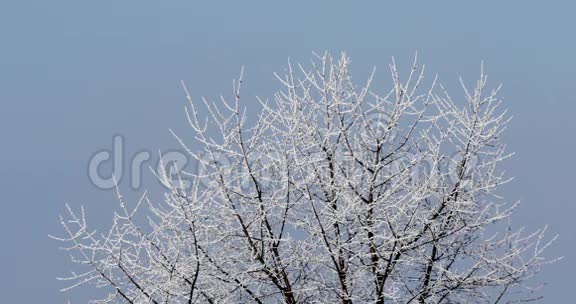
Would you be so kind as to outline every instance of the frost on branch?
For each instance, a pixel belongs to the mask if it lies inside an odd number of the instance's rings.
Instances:
[[[500,138],[510,119],[497,96],[499,88],[489,89],[483,71],[474,88],[464,87],[463,98],[452,99],[436,78],[424,83],[424,68],[415,63],[402,78],[393,61],[390,67],[392,82],[388,91],[373,83],[373,72],[362,85],[351,80],[348,56],[316,55],[309,67],[289,65],[286,75],[276,75],[284,88],[270,100],[259,99],[259,112],[248,119],[241,100],[242,77],[234,83],[232,99],[195,102],[190,96],[186,114],[194,135],[191,139],[175,136],[202,169],[192,173],[192,187],[186,187],[169,172],[158,172],[158,177],[169,189],[163,202],[153,202],[144,196],[135,208],[128,208],[120,198],[120,206],[107,233],[95,232],[88,225],[84,211],[76,212],[68,208],[68,216],[60,219],[66,236],[58,238],[82,270],[65,278],[72,287],[88,285],[107,289],[109,295],[92,303],[511,303],[538,298],[528,283],[542,265],[553,261],[542,256],[550,241],[543,238],[544,229],[529,233],[511,228],[510,218],[516,206],[497,196],[499,187],[508,181],[500,164],[510,156]],[[147,215],[147,223],[135,219],[136,213]]]

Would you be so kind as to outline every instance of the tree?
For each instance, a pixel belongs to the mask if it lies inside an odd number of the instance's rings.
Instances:
[[[93,303],[499,303],[535,299],[529,281],[542,265],[553,261],[542,254],[550,242],[543,240],[544,228],[532,233],[512,229],[509,220],[518,203],[508,203],[498,195],[499,186],[509,181],[500,166],[510,155],[499,140],[510,119],[500,107],[499,88],[489,91],[483,71],[473,90],[464,85],[464,102],[455,102],[435,78],[424,88],[424,69],[415,62],[405,80],[401,79],[393,60],[391,65],[392,87],[382,95],[372,91],[374,71],[361,87],[351,80],[347,55],[335,58],[327,53],[315,56],[310,67],[289,65],[285,76],[277,76],[284,88],[275,94],[273,100],[258,99],[260,108],[254,123],[250,123],[240,103],[242,76],[234,83],[233,98],[217,104],[204,100],[198,105],[188,94],[187,118],[194,133],[194,150],[183,139],[174,135],[201,167],[195,174],[188,173],[189,186],[167,169],[157,174],[169,190],[160,204],[143,197],[134,208],[128,208],[119,195],[120,207],[107,234],[99,234],[89,228],[83,208],[78,214],[68,207],[69,215],[60,220],[67,236],[60,238],[74,260],[87,270],[64,278],[74,287],[87,284],[108,289],[110,295]],[[149,221],[136,220],[140,205]],[[202,105],[208,117],[200,115]]]

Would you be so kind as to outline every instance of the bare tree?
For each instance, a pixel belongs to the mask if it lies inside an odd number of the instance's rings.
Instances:
[[[531,233],[512,229],[509,220],[517,204],[504,201],[498,194],[499,186],[507,182],[500,164],[510,156],[500,138],[509,121],[498,94],[499,88],[489,91],[483,71],[474,88],[465,88],[461,101],[454,101],[434,78],[424,85],[424,68],[415,63],[402,80],[393,61],[390,66],[392,82],[382,95],[373,91],[373,72],[362,86],[353,82],[349,73],[349,59],[345,54],[337,59],[327,54],[315,55],[310,67],[289,65],[285,76],[277,76],[284,87],[270,100],[259,99],[259,109],[250,121],[241,105],[242,76],[234,83],[233,98],[217,104],[207,101],[195,103],[188,93],[187,117],[195,138],[188,140],[175,136],[200,166],[198,172],[188,173],[189,187],[167,169],[157,175],[169,189],[163,202],[151,202],[145,195],[135,208],[128,208],[119,195],[120,205],[109,231],[102,235],[89,228],[83,209],[60,219],[67,236],[59,238],[74,260],[87,270],[67,277],[73,287],[86,284],[109,289],[109,295],[92,303],[496,303],[507,303],[537,299],[528,282],[543,264],[553,261],[541,255],[550,242],[543,240],[544,228]],[[141,205],[148,222],[134,219]]]

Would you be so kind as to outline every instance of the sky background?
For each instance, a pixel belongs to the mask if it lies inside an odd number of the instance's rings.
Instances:
[[[151,166],[157,161],[156,152],[179,148],[168,131],[169,127],[184,137],[191,134],[186,125],[183,109],[185,101],[179,80],[185,80],[195,98],[202,96],[213,98],[230,93],[232,80],[245,65],[246,94],[268,97],[280,86],[271,73],[282,72],[288,60],[307,63],[312,51],[346,51],[352,57],[352,73],[363,80],[373,65],[377,67],[384,82],[391,55],[406,71],[416,50],[432,78],[436,72],[455,97],[462,95],[457,86],[459,75],[470,82],[475,81],[482,59],[492,85],[504,83],[502,95],[514,119],[504,139],[516,156],[506,163],[508,174],[517,178],[502,191],[508,200],[522,202],[514,225],[536,228],[548,223],[550,235],[561,234],[559,239],[549,252],[550,256],[565,256],[564,260],[545,269],[539,278],[547,283],[541,303],[566,303],[573,298],[573,284],[576,267],[575,143],[574,128],[576,109],[576,42],[574,38],[576,3],[569,1],[428,1],[393,4],[383,1],[202,1],[55,1],[0,1],[0,12],[0,295],[2,303],[82,303],[93,290],[81,289],[66,293],[58,292],[65,285],[55,279],[71,269],[67,257],[47,235],[60,233],[58,217],[67,202],[75,208],[84,205],[91,215],[89,219],[98,226],[110,222],[112,208],[117,205],[114,192],[96,188],[87,176],[88,159],[97,151],[111,148],[113,135],[121,134],[125,140],[125,152],[128,157],[145,150],[152,153]],[[145,189],[161,190],[147,170],[142,177],[145,188],[131,189],[129,176],[125,176],[120,185],[125,198],[133,201]],[[153,191],[152,196],[160,196],[160,191]],[[255,101],[245,100],[248,107]]]

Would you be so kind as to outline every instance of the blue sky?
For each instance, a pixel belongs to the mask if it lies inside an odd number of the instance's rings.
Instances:
[[[88,160],[97,150],[110,149],[114,134],[124,135],[126,154],[179,148],[167,129],[188,135],[183,110],[185,103],[179,80],[185,80],[194,96],[214,97],[230,91],[232,79],[237,76],[241,66],[245,65],[247,90],[251,95],[270,96],[279,86],[271,73],[283,70],[289,57],[294,61],[307,61],[313,51],[347,51],[352,58],[352,72],[362,78],[376,65],[383,78],[391,55],[406,69],[416,50],[432,76],[434,72],[458,96],[458,76],[473,82],[483,59],[492,84],[504,83],[502,94],[514,119],[505,139],[516,156],[507,163],[509,174],[517,178],[502,191],[509,200],[522,200],[515,224],[537,228],[548,222],[550,234],[560,234],[560,238],[550,251],[551,256],[564,256],[565,260],[544,270],[539,278],[548,283],[542,303],[565,303],[569,299],[576,263],[575,230],[574,226],[576,177],[574,130],[576,67],[575,4],[568,1],[493,1],[474,2],[452,1],[392,4],[381,1],[291,1],[282,3],[269,1],[165,1],[104,1],[92,2],[66,1],[5,1],[0,4],[0,150],[2,203],[0,207],[0,261],[3,274],[0,278],[0,292],[5,303],[63,303],[67,299],[81,304],[90,290],[79,290],[64,294],[57,291],[65,286],[54,277],[65,274],[70,266],[65,256],[46,235],[59,232],[57,217],[67,202],[76,207],[86,205],[95,223],[106,223],[116,202],[113,191],[100,190],[92,185],[87,175]],[[141,192],[131,190],[127,178],[120,185],[128,199],[137,198]],[[159,188],[150,174],[144,174],[143,182],[149,189]]]

